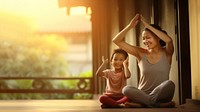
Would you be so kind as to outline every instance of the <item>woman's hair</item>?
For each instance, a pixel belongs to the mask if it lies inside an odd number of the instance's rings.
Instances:
[[[119,48],[118,49],[114,49],[113,54],[112,52],[111,61],[113,58],[114,54],[119,53],[124,55],[126,60],[127,56],[128,58],[128,53],[125,51]]]
[[[162,30],[162,29],[159,25],[155,24],[150,24],[150,25],[158,30],[159,30],[165,33],[166,34],[168,33],[164,30]],[[160,40],[160,44],[163,48],[164,47],[166,46],[166,42],[164,42],[161,38]],[[143,29],[146,30],[147,30],[153,33],[154,34],[152,31],[147,28]]]

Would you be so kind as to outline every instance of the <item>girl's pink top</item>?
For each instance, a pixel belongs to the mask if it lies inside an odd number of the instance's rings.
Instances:
[[[104,75],[103,77],[106,79],[106,85],[105,94],[122,94],[122,90],[125,85],[126,87],[126,81],[127,79],[125,77],[124,71],[117,73],[114,72],[116,71],[109,69],[107,69],[103,71]]]

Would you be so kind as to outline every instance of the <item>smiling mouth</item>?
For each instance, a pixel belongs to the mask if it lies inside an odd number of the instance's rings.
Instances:
[[[149,44],[145,43],[145,46],[148,47],[149,47]]]
[[[149,47],[151,44],[150,42],[147,42],[146,41],[145,46]]]
[[[118,68],[122,67],[119,65],[114,66],[117,68]]]

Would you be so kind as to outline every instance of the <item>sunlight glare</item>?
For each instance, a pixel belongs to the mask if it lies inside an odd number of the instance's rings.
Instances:
[[[65,10],[60,8],[58,8],[57,1],[58,0],[39,0],[41,1],[35,0],[0,0],[0,9],[1,11],[14,12],[14,13],[28,16],[33,16],[37,18],[39,18],[44,15],[44,12],[46,12],[45,15],[51,15],[57,13],[58,13],[62,10],[63,15],[65,12]]]
[[[85,15],[86,13],[86,7],[78,6],[80,7],[72,7],[70,10],[70,14],[73,15]]]
[[[91,28],[90,23],[91,25],[90,19],[90,15],[86,13],[87,11],[86,7],[80,7],[72,8],[71,10],[73,15],[67,15],[66,12],[66,7],[62,8],[58,7],[58,0],[0,0],[0,12],[6,12],[11,13],[9,12],[16,14],[14,15],[22,16],[29,19],[30,21],[31,19],[34,24],[34,27],[38,27],[36,28],[40,31],[57,31],[61,32],[68,31],[74,31],[78,30],[83,29],[87,31],[90,31]],[[12,19],[18,19],[16,18],[9,18]],[[80,25],[80,24],[86,24],[81,26]]]

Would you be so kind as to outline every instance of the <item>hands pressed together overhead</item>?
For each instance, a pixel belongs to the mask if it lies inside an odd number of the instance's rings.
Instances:
[[[150,26],[146,21],[144,17],[140,14],[136,14],[135,16],[131,21],[128,26],[131,28],[135,27],[140,21],[143,23],[144,27],[148,28],[148,26]]]

